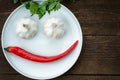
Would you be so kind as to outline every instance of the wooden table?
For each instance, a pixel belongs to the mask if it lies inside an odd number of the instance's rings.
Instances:
[[[62,3],[71,10],[75,15],[79,21],[81,25],[83,33],[84,38],[83,47],[81,54],[78,60],[71,70],[70,70],[66,73],[63,75],[59,77],[54,79],[55,80],[98,80],[120,80],[120,0],[77,0],[75,3],[65,2]],[[0,50],[0,80],[32,80],[21,75],[12,68],[6,60],[4,56],[1,47]],[[1,32],[5,21],[10,14],[16,7],[20,5],[20,4],[13,5],[12,0],[0,0],[0,30]]]

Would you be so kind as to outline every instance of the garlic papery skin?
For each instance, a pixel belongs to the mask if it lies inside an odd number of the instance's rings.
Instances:
[[[23,39],[28,39],[34,37],[38,31],[38,23],[32,19],[30,18],[24,18],[20,20],[17,24],[16,32],[19,37]]]
[[[61,19],[57,18],[49,18],[49,19],[45,21],[44,26],[44,30],[46,35],[55,39],[60,38],[65,34],[65,28],[64,23]]]

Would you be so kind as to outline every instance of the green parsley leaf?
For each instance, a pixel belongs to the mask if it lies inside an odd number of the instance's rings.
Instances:
[[[25,2],[24,4],[26,8],[26,9],[30,9],[30,2]]]
[[[48,6],[48,10],[51,11],[53,10],[57,3],[58,2],[54,2],[52,3]]]
[[[22,2],[20,3],[25,5],[26,9],[29,9],[31,14],[31,16],[35,14],[37,14],[39,18],[42,18],[45,14],[47,11],[50,15],[51,11],[55,11],[60,9],[61,7],[61,6],[60,2],[64,0],[50,0],[44,1],[39,4],[38,2],[35,2],[31,0],[26,0],[25,2],[22,0],[12,0],[15,2],[13,3]],[[69,1],[73,1],[73,2],[77,0],[71,0]],[[25,3],[23,3],[23,2],[24,2]]]
[[[38,9],[36,13],[38,15],[39,19],[43,17],[44,14],[42,13],[41,9]]]
[[[61,8],[61,4],[59,3],[57,3],[54,9],[54,11],[55,11]]]
[[[29,8],[32,15],[34,15],[38,9],[39,8],[39,4],[35,2],[32,2],[31,0],[30,4],[30,8]]]

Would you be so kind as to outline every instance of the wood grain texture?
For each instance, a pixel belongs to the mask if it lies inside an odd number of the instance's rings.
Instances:
[[[74,13],[81,25],[81,26],[83,33],[84,38],[83,44],[83,48],[80,56],[78,60],[74,66],[68,72],[63,75],[59,77],[54,79],[55,80],[100,80],[120,80],[120,0],[78,0],[74,3],[69,2],[69,0],[66,0],[62,3],[67,7]],[[30,79],[25,77],[16,72],[13,68],[9,65],[4,56],[1,47],[0,49],[0,80],[32,80]],[[15,6],[12,2],[12,0],[0,0],[0,35],[6,19],[15,8],[21,4],[15,4]]]
[[[53,79],[50,80],[74,80],[72,79],[77,80],[119,80],[120,78],[120,76],[106,76],[104,75],[100,76],[86,75],[88,76],[78,75],[63,75],[63,76]],[[28,78],[21,75],[0,75],[0,79],[3,80],[32,80]]]

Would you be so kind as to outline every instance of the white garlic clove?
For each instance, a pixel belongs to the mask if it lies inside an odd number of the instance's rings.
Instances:
[[[37,22],[30,18],[22,18],[24,19],[20,19],[22,20],[17,23],[17,27],[16,32],[19,37],[25,39],[31,38],[35,36],[38,31],[38,26]]]
[[[44,30],[47,36],[51,37],[56,39],[62,37],[64,35],[65,31],[65,29],[64,24],[62,20],[57,18],[51,18],[47,20],[44,25]]]

